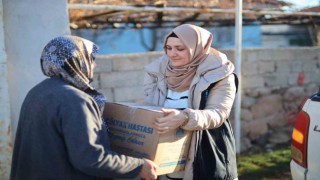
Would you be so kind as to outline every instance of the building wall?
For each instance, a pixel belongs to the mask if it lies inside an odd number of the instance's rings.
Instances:
[[[319,48],[283,48],[281,49],[244,49],[242,55],[242,74],[241,78],[242,84],[241,119],[241,150],[245,151],[253,145],[260,142],[273,144],[287,142],[290,138],[292,127],[296,113],[300,110],[302,104],[306,97],[317,90],[320,84],[320,57]],[[95,86],[103,93],[107,96],[108,101],[117,102],[125,101],[136,102],[143,102],[143,76],[144,78],[143,66],[151,62],[157,57],[162,56],[160,52],[147,53],[100,56],[97,59],[97,67],[95,77]],[[234,60],[234,52],[231,50],[222,50],[226,53],[230,60]],[[231,114],[231,120],[233,120],[233,114]]]
[[[57,35],[70,34],[68,17],[66,5],[66,1],[50,1],[28,0],[4,0],[4,15],[5,39],[8,67],[8,78],[10,95],[12,127],[14,133],[16,128],[21,104],[26,94],[33,86],[44,78],[40,68],[40,55],[42,50],[46,43]]]
[[[1,177],[8,177],[8,173],[10,170],[11,153],[10,132],[10,107],[9,96],[7,76],[8,72],[7,71],[8,62],[7,64],[7,56],[5,51],[4,32],[4,22],[3,13],[0,13],[0,175],[0,179],[2,179]],[[0,12],[3,12],[3,4],[1,0],[0,3]]]
[[[110,55],[118,54],[139,53],[151,51],[160,51],[164,48],[162,47],[164,38],[173,28],[166,27],[168,28],[146,29],[99,29],[95,30],[89,29],[82,29],[72,30],[71,34],[83,37],[92,41],[96,43],[100,47],[98,51],[102,54],[106,54]],[[204,27],[213,34],[213,39],[212,46],[218,48],[233,48],[235,39],[235,28],[231,26],[227,26],[223,27]],[[242,27],[242,47],[247,48],[257,47],[261,47],[263,38],[261,30],[262,26],[258,25],[247,25]],[[289,45],[287,36],[280,36],[284,39],[285,43],[280,44],[273,42],[275,47],[281,46],[285,45],[286,47]],[[271,46],[267,38],[267,45]],[[272,34],[270,38],[274,37]],[[153,43],[155,45],[153,48]]]
[[[10,165],[12,149],[12,140],[14,140],[21,104],[27,92],[37,83],[44,79],[40,69],[39,58],[43,47],[49,40],[58,35],[70,34],[66,3],[66,1],[14,0],[0,0],[0,7],[0,179],[8,179],[10,171]],[[292,118],[298,110],[301,103],[307,95],[316,90],[319,85],[319,48],[299,48],[297,49],[244,49],[242,66],[243,72],[242,81],[243,85],[242,116],[242,129],[243,141],[249,145],[257,139],[278,127],[283,127],[292,124]],[[126,101],[141,102],[143,98],[142,84],[143,80],[143,66],[160,56],[160,52],[147,53],[101,56],[97,60],[98,66],[95,78],[95,85],[107,96],[109,101]],[[233,59],[233,52],[225,49],[231,60]],[[254,126],[260,128],[249,128]]]
[[[303,25],[293,25],[280,24],[276,25],[262,25],[261,28],[261,34],[262,32],[261,39],[261,47],[266,48],[287,47],[309,46],[315,45],[312,41],[313,37],[312,36],[312,31],[309,26]]]
[[[58,35],[66,34],[70,34],[69,23],[67,11],[67,1],[16,0],[0,0],[0,89],[0,167],[0,179],[9,179],[11,159],[12,146],[15,135],[21,104],[27,92],[37,83],[41,81],[44,77],[41,72],[40,65],[40,56],[42,49],[49,40]]]

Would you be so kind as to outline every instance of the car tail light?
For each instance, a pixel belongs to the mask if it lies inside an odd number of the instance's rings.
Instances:
[[[307,168],[307,145],[308,135],[309,123],[310,119],[308,114],[304,111],[300,111],[297,116],[295,124],[293,130],[292,134],[291,149],[291,156],[294,161],[300,165],[305,168]]]

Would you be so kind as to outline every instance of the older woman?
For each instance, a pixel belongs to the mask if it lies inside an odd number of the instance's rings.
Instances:
[[[236,77],[234,73],[234,66],[223,53],[211,48],[212,38],[212,34],[208,31],[198,26],[187,24],[183,24],[173,29],[164,40],[164,48],[165,54],[160,58],[145,67],[146,74],[144,86],[145,96],[145,102],[150,104],[166,107],[163,110],[165,116],[156,120],[154,126],[160,134],[166,133],[172,130],[179,128],[189,131],[193,131],[188,160],[184,172],[180,177],[187,180],[194,179],[237,179],[237,172],[235,146],[234,138],[230,123],[228,119],[234,100],[236,92]],[[180,175],[175,174],[175,178]]]
[[[145,159],[140,159],[116,154],[110,149],[107,128],[101,117],[102,111],[106,98],[100,93],[96,91],[90,83],[93,77],[93,71],[95,66],[94,59],[97,52],[98,48],[94,43],[79,37],[73,36],[62,36],[52,39],[45,47],[41,56],[41,65],[43,73],[49,77],[31,89],[27,95],[23,103],[20,114],[16,138],[14,147],[10,179],[14,180],[55,179],[86,180],[106,178],[133,178],[137,176],[146,179],[156,179],[156,166],[152,161]]]

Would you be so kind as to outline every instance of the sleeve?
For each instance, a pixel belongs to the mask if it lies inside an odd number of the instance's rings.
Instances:
[[[181,128],[188,130],[199,130],[217,128],[222,125],[224,121],[228,118],[235,98],[236,91],[235,78],[233,74],[232,74],[221,80],[210,90],[206,105],[204,110],[196,110],[187,108],[183,111],[188,114],[189,118],[188,123]]]
[[[146,72],[144,78],[144,82],[143,86],[144,90],[144,102],[148,104],[152,104],[152,101],[154,97],[156,89],[156,78],[155,76],[151,74]]]
[[[121,178],[134,178],[139,174],[143,164],[143,160],[123,155],[119,155],[109,149],[109,146],[103,141],[109,138],[103,138],[102,135],[108,136],[106,133],[102,134],[101,120],[98,114],[96,105],[91,97],[86,99],[82,99],[76,103],[72,103],[72,106],[64,107],[62,114],[62,131],[71,164],[77,169],[86,174],[98,177]]]

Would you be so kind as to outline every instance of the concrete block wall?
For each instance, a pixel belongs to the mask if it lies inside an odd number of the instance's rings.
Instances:
[[[11,132],[10,125],[10,109],[9,94],[8,90],[7,73],[7,64],[4,62],[0,62],[0,116],[0,180],[2,176],[3,177],[7,178],[9,174],[10,170],[11,159],[12,153]],[[2,57],[4,56],[0,55],[0,61],[3,61]]]
[[[100,91],[107,96],[107,100],[113,102],[139,102],[143,101],[143,82],[144,74],[143,67],[151,62],[155,59],[161,56],[161,52],[153,52],[149,53],[126,54],[120,55],[101,55],[96,58],[97,67],[95,71],[95,77],[93,85]]]
[[[320,63],[320,55],[319,48],[284,48],[282,49],[244,49],[242,55],[242,77],[241,75],[242,87],[244,90],[249,89],[269,88],[273,89],[286,88],[293,86],[297,86],[297,80],[303,75],[303,85],[309,84],[311,83],[320,84],[320,73],[319,69]],[[97,66],[94,83],[95,87],[106,94],[109,101],[142,101],[142,88],[144,72],[143,71],[143,67],[162,55],[162,52],[151,52],[149,53],[126,54],[118,55],[99,55],[96,60]],[[234,60],[233,50],[220,50],[225,53],[232,62]]]
[[[3,4],[0,0],[0,179],[8,179],[9,177],[10,168],[12,152],[11,134],[10,121],[10,108],[9,91],[7,78],[8,70],[7,55],[5,51],[5,43],[3,13]]]
[[[274,144],[281,143],[290,141],[292,129],[297,114],[300,110],[306,98],[319,89],[320,83],[320,59],[319,48],[315,47],[305,47],[301,48],[260,49],[247,49],[243,50],[242,59],[242,74],[241,78],[242,84],[241,119],[241,151],[244,151],[254,145],[267,145],[271,148]],[[225,52],[233,61],[233,51],[227,49]]]
[[[317,90],[320,84],[320,48],[314,47],[305,47],[303,48],[257,49],[244,49],[242,55],[242,75],[240,76],[242,85],[241,118],[241,151],[244,151],[257,143],[281,143],[290,140],[291,130],[297,113],[300,109],[306,97]],[[107,96],[108,101],[115,102],[143,102],[143,80],[144,76],[143,67],[162,55],[162,52],[99,56],[97,57],[97,69],[95,73],[95,87]],[[226,54],[231,61],[234,61],[234,54],[233,50],[220,50]],[[280,139],[272,136],[275,134],[284,138]],[[231,113],[231,121],[233,115]]]

